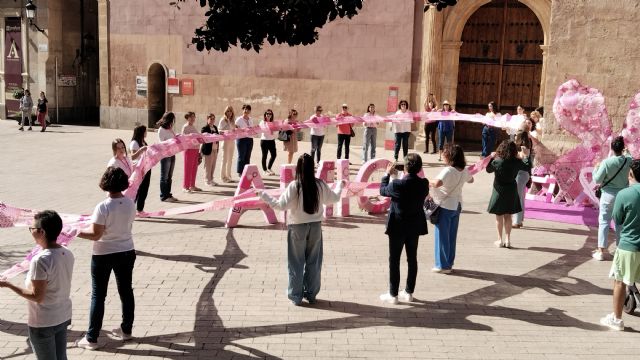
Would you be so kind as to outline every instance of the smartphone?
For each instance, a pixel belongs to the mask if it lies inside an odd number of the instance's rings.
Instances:
[[[398,162],[394,164],[394,169],[398,171],[404,172],[404,163],[402,163]]]

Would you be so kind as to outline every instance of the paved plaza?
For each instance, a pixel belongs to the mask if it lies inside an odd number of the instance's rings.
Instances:
[[[476,176],[476,182],[465,186],[455,271],[452,275],[433,274],[433,225],[429,225],[430,234],[422,237],[418,252],[419,270],[414,302],[383,306],[377,297],[388,289],[388,248],[383,215],[373,216],[360,211],[354,198],[351,202],[352,216],[325,221],[322,287],[317,305],[291,306],[286,296],[286,231],[283,224],[265,225],[261,212],[246,212],[236,229],[224,228],[227,211],[135,220],[134,233],[137,256],[134,277],[136,312],[132,341],[123,343],[110,338],[110,331],[120,324],[120,303],[113,278],[110,284],[100,350],[90,351],[72,347],[72,342],[83,335],[87,327],[91,288],[90,275],[91,242],[77,238],[69,245],[76,257],[72,287],[73,315],[68,354],[71,359],[117,359],[150,358],[183,359],[393,359],[400,358],[441,359],[574,359],[636,358],[640,318],[624,314],[625,332],[612,332],[598,324],[599,318],[611,311],[611,282],[607,277],[611,261],[597,262],[589,257],[596,244],[597,229],[544,221],[525,220],[525,228],[513,230],[512,250],[495,248],[494,216],[486,212],[493,176],[484,172]],[[19,132],[15,121],[0,121],[0,201],[17,207],[56,210],[62,213],[89,214],[104,195],[96,185],[111,155],[111,140],[119,136],[129,143],[132,131],[73,126],[52,126],[45,132]],[[27,343],[26,304],[11,291],[0,288],[0,359],[33,358]],[[153,169],[146,211],[194,204],[233,195],[235,183],[206,188],[200,168],[197,185],[206,191],[190,194],[181,193],[183,159],[178,155],[172,192],[182,203],[168,204],[159,202],[159,165]],[[34,243],[26,228],[0,229],[0,270],[20,260]],[[426,177],[434,177],[442,166],[435,155],[424,155]],[[361,162],[361,148],[352,145],[353,178]],[[325,160],[335,156],[335,145],[329,144],[322,149]],[[260,151],[258,139],[253,149],[253,163],[259,163]],[[287,160],[279,143],[277,164]],[[378,148],[378,157],[392,158],[391,152]],[[266,179],[267,186],[279,186],[276,177]],[[309,150],[309,142],[300,142],[300,150]],[[403,259],[401,270],[403,283],[407,267]],[[150,144],[156,141],[157,134],[149,133]],[[12,280],[22,284],[24,275]],[[469,163],[478,156],[468,156]]]

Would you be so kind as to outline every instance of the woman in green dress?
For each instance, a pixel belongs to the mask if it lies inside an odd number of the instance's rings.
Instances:
[[[495,173],[491,198],[488,207],[488,212],[496,215],[496,223],[499,240],[494,243],[498,247],[511,248],[511,240],[512,220],[511,215],[522,211],[522,209],[517,190],[516,177],[519,171],[529,171],[530,165],[528,158],[530,150],[523,146],[519,154],[515,142],[508,140],[504,140],[500,145],[495,153],[490,154],[494,158],[487,167],[487,173]],[[505,239],[503,242],[503,228],[505,235]]]

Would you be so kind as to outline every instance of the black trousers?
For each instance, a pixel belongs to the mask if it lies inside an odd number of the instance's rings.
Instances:
[[[389,239],[389,294],[393,296],[397,296],[400,282],[400,260],[403,248],[403,246],[406,250],[408,269],[405,291],[410,294],[413,294],[415,287],[418,269],[417,256],[418,241],[419,235],[393,234],[388,235]]]
[[[431,123],[425,124],[424,128],[425,134],[425,152],[428,152],[429,144],[429,138],[431,138],[431,140],[433,147],[433,152],[437,152],[436,143],[436,131],[438,126],[438,122],[433,122]]]
[[[144,211],[145,202],[147,197],[150,184],[151,170],[149,170],[145,175],[138,189],[135,199],[137,211]]]
[[[344,143],[345,149],[345,159],[349,159],[349,150],[351,137],[350,134],[338,134],[337,158],[337,159],[341,159],[343,145]]]
[[[262,155],[262,162],[261,160],[263,171],[266,171],[267,169],[271,170],[273,164],[276,158],[276,145],[275,140],[260,140],[260,144]],[[267,154],[270,153],[270,158],[267,167]]]

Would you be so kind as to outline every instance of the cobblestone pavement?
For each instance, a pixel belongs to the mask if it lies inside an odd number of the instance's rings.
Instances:
[[[352,202],[352,216],[324,222],[323,282],[317,306],[292,307],[286,299],[286,232],[282,224],[267,226],[258,211],[247,212],[236,229],[225,229],[226,212],[215,212],[135,221],[134,236],[138,256],[133,276],[137,308],[133,342],[122,343],[110,338],[110,330],[119,326],[120,308],[113,279],[110,285],[100,351],[89,351],[71,347],[87,328],[90,297],[90,242],[77,238],[70,246],[76,255],[72,294],[74,306],[73,323],[69,333],[70,359],[127,359],[131,358],[204,359],[416,358],[561,359],[602,359],[625,354],[636,356],[638,317],[625,316],[626,332],[611,332],[598,325],[599,318],[611,310],[611,284],[607,276],[611,262],[594,262],[589,256],[596,243],[596,231],[583,226],[527,220],[523,229],[513,231],[514,250],[497,249],[493,216],[485,212],[493,178],[484,172],[476,177],[476,183],[464,186],[465,204],[461,222],[455,271],[451,276],[430,273],[433,262],[433,232],[420,240],[418,281],[414,301],[394,306],[381,304],[377,297],[387,289],[387,239],[384,233],[384,217],[366,215]],[[66,213],[89,213],[104,196],[96,185],[111,154],[110,143],[113,138],[130,139],[131,131],[74,126],[50,127],[47,132],[19,132],[14,121],[0,121],[0,141],[4,152],[0,158],[0,200],[23,208],[52,209]],[[33,358],[26,341],[26,302],[5,289],[0,292],[0,358],[13,359]],[[25,228],[0,230],[0,269],[18,261],[34,243]],[[181,193],[182,157],[178,156],[173,192],[185,205],[233,195],[233,186],[223,185],[207,190],[200,176],[197,184],[207,191],[193,194]],[[159,167],[153,171],[147,211],[182,205],[159,202]],[[427,177],[435,176],[442,165],[433,155],[425,155]],[[323,156],[327,159],[335,154],[335,145],[325,145]],[[359,165],[361,149],[352,146],[352,162]],[[287,159],[279,143],[277,164]],[[259,147],[255,145],[253,155],[254,164],[259,161]],[[391,157],[390,152],[379,149],[379,156]],[[302,142],[299,149],[306,150],[310,143]],[[150,132],[149,139],[154,143],[157,134]],[[275,177],[266,182],[276,187]],[[404,262],[401,275],[407,275]],[[352,165],[353,175],[359,166]],[[13,280],[22,283],[24,276]]]

